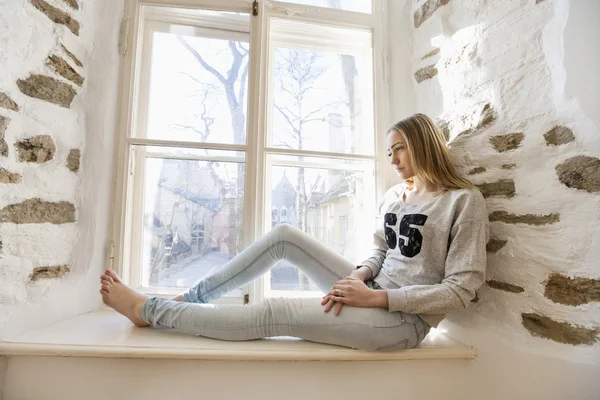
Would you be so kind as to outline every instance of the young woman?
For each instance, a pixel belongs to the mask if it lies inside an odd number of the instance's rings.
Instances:
[[[367,350],[388,350],[412,348],[421,342],[432,327],[436,327],[446,314],[466,308],[484,281],[488,235],[488,217],[483,197],[468,181],[458,176],[451,163],[443,134],[431,119],[421,113],[394,124],[387,134],[388,159],[403,182],[391,188],[380,202],[380,220],[375,233],[373,254],[358,267],[314,238],[289,225],[279,225],[236,256],[214,275],[205,278],[185,293],[171,300],[143,295],[126,286],[114,271],[108,270],[101,277],[101,292],[104,303],[130,319],[137,326],[165,326],[208,337],[235,341],[277,336],[296,336],[307,340]],[[295,298],[273,298],[248,306],[205,304],[263,275],[278,261],[283,259],[291,261],[326,293],[322,300]]]

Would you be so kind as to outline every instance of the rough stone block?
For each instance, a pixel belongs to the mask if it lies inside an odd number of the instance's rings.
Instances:
[[[558,274],[553,274],[546,283],[544,296],[556,303],[573,306],[595,302],[600,302],[600,279],[579,278],[571,278]]]
[[[7,94],[0,92],[0,107],[1,107],[14,111],[19,111],[19,107],[16,102],[11,99]]]
[[[52,6],[43,0],[30,0],[32,5],[47,16],[49,19],[55,23],[65,25],[74,35],[79,35],[79,31],[80,27],[79,22],[73,19],[66,13],[57,8]]]
[[[571,129],[563,126],[556,126],[545,134],[544,135],[547,145],[552,145],[556,146],[566,144],[574,141],[575,137]]]
[[[6,129],[8,125],[9,119],[5,117],[1,116],[0,117],[0,155],[4,156],[8,156],[8,146],[4,138],[4,136]]]
[[[532,335],[552,340],[560,343],[576,345],[592,345],[598,341],[598,331],[594,329],[590,329],[580,326],[572,325],[568,323],[555,321],[548,317],[533,313],[522,313],[522,321],[523,325]]]
[[[26,162],[43,163],[53,159],[56,151],[56,147],[52,138],[48,135],[40,135],[16,143],[15,146],[19,154],[19,162]]]
[[[67,55],[77,66],[82,67],[83,65],[79,59],[62,44],[61,45],[61,46],[63,50]]]
[[[450,0],[428,0],[414,13],[414,22],[415,28],[419,28],[422,24],[425,21],[432,16],[437,9],[442,6],[448,4]]]
[[[24,80],[20,79],[16,82],[21,92],[31,97],[35,98],[56,104],[65,108],[69,108],[74,98],[77,93],[74,88],[70,85],[48,76],[40,75],[32,75]]]
[[[492,104],[486,103],[482,109],[480,121],[476,128],[477,129],[485,128],[486,127],[492,124],[496,119],[496,113],[495,109],[490,105]]]
[[[503,211],[495,211],[489,215],[490,222],[494,222],[498,221],[510,224],[515,224],[522,223],[530,225],[534,225],[539,226],[552,224],[560,221],[560,217],[558,213],[554,213],[546,215],[541,215],[527,214],[521,215],[511,214],[507,212]]]
[[[487,244],[486,247],[487,252],[489,252],[495,254],[507,244],[507,240],[494,239],[490,239]]]
[[[440,48],[434,48],[434,49],[423,56],[422,59],[423,60],[430,57],[437,55],[440,51]]]
[[[71,149],[69,153],[67,160],[67,166],[69,170],[73,172],[77,172],[79,170],[80,166],[80,150],[78,149]]]
[[[482,173],[487,171],[488,170],[484,167],[477,167],[475,168],[474,168],[468,172],[468,175],[474,175]]]
[[[70,268],[66,265],[62,265],[58,266],[49,266],[35,267],[31,275],[31,281],[36,281],[44,279],[55,279],[59,278],[63,276],[67,273],[70,272]]]
[[[446,142],[448,141],[450,137],[450,133],[449,124],[448,122],[440,118],[441,119],[437,119],[436,123],[442,132],[446,140]]]
[[[76,10],[79,10],[79,6],[76,0],[63,0],[64,2],[72,8]]]
[[[475,125],[459,133],[457,137],[474,133],[492,124],[496,119],[496,112],[494,108],[488,103],[486,103],[481,110],[479,118],[479,122]],[[461,122],[471,118],[475,119],[475,115],[471,116],[464,115],[460,118]]]
[[[60,224],[75,222],[75,206],[65,201],[57,202],[47,202],[37,198],[33,198],[17,204],[12,204],[7,206],[0,210],[0,222],[5,222],[19,224],[45,223]]]
[[[55,55],[52,55],[48,57],[47,65],[54,69],[58,74],[71,81],[79,86],[83,85],[84,78],[67,63],[67,61]]]
[[[3,168],[0,168],[0,183],[10,183],[14,184],[15,183],[19,183],[21,180],[21,175],[16,173],[12,173],[7,170]]]
[[[516,164],[504,164],[500,167],[503,169],[507,170],[511,170],[515,168],[516,166]]]
[[[600,192],[600,159],[587,156],[575,156],[558,165],[555,169],[561,183],[562,183],[568,187],[586,191],[591,193],[594,192]]]
[[[438,74],[438,71],[434,64],[420,69],[416,71],[414,75],[417,82],[418,83],[420,83],[424,81],[432,78]]]
[[[486,282],[488,286],[495,289],[504,291],[512,293],[523,293],[525,289],[519,286],[503,282],[492,280],[491,280],[486,281]]]
[[[499,181],[491,183],[487,183],[476,185],[480,190],[485,198],[492,197],[504,197],[511,198],[515,196],[515,185],[513,180],[505,179]]]
[[[490,138],[490,142],[497,152],[508,152],[506,151],[517,149],[520,145],[524,138],[524,133],[511,133],[511,134],[495,136]]]

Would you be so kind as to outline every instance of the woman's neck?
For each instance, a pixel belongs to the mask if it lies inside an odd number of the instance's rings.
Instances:
[[[444,190],[444,188],[434,183],[427,180],[423,180],[416,176],[413,179],[413,184],[410,191],[416,194],[422,194],[430,192],[439,192]]]

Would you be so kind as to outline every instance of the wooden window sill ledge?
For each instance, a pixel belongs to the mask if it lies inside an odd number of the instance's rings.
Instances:
[[[402,360],[447,359],[474,359],[476,355],[475,350],[470,346],[440,334],[434,335],[430,334],[417,348],[407,350],[390,352],[374,352],[354,350],[336,346],[314,343],[295,338],[286,337],[242,342],[231,342],[215,340],[191,335],[171,329],[158,329],[136,328],[125,318],[113,311],[98,310],[57,322],[48,326],[0,341],[0,356],[45,356],[111,358],[223,360],[248,361],[379,361]]]

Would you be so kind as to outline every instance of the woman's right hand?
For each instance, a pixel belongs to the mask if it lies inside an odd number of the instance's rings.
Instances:
[[[333,307],[334,305],[336,306],[335,315],[339,315],[344,304],[340,302],[335,302],[330,295],[324,295],[321,305],[325,306],[325,312],[329,312]],[[365,266],[361,266],[361,267],[354,270],[351,273],[348,277],[360,279],[363,282],[371,278],[372,272],[370,268]]]
[[[361,267],[354,270],[349,276],[349,277],[356,278],[361,279],[359,280],[365,281],[371,278],[372,273],[370,268],[365,266],[361,266]]]

